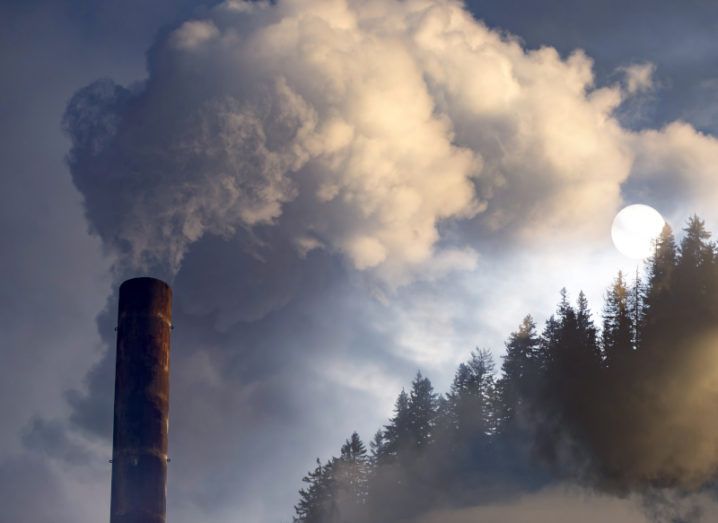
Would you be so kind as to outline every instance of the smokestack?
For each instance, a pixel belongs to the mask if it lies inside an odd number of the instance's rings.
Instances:
[[[153,278],[144,277],[127,280],[120,286],[117,333],[111,500],[111,523],[165,523],[169,396],[169,368],[172,290],[165,282]]]

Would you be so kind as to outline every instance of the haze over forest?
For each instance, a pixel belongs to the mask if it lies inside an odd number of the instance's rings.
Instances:
[[[305,478],[294,520],[298,523],[402,521],[486,521],[485,507],[570,482],[600,493],[641,498],[650,520],[671,523],[713,520],[718,505],[715,483],[718,477],[718,423],[714,414],[718,399],[718,249],[699,217],[692,217],[678,246],[668,225],[657,240],[644,283],[636,276],[631,282],[620,271],[607,292],[598,327],[582,291],[573,305],[562,290],[560,304],[539,333],[532,317],[527,315],[507,340],[498,375],[490,351],[477,349],[457,370],[448,393],[437,395],[428,377],[418,372],[409,389],[403,390],[396,399],[393,416],[374,436],[368,448],[355,431],[345,442],[339,456],[318,464]],[[503,510],[504,521],[524,521],[526,507]]]

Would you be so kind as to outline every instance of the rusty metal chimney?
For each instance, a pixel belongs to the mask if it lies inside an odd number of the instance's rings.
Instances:
[[[168,284],[158,279],[144,277],[127,280],[120,286],[117,335],[111,498],[111,523],[165,523],[169,398],[169,369],[172,291]]]

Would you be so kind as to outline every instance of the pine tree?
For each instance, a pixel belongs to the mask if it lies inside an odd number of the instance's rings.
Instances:
[[[688,222],[678,250],[668,225],[657,242],[656,251],[650,262],[648,287],[646,293],[645,307],[647,318],[642,334],[647,348],[654,353],[662,352],[660,358],[665,359],[669,353],[678,350],[687,337],[698,335],[712,319],[718,319],[712,311],[716,310],[712,296],[718,290],[716,286],[714,246],[709,242],[709,235],[702,220],[694,215]]]
[[[679,257],[675,270],[676,288],[676,299],[680,300],[683,310],[690,308],[694,309],[687,319],[693,323],[701,321],[700,315],[706,314],[713,300],[714,284],[714,246],[709,242],[710,234],[705,228],[705,223],[698,216],[692,216],[684,230],[685,234],[680,244]]]
[[[421,449],[429,445],[432,440],[437,414],[438,398],[429,379],[418,372],[412,384],[412,389],[410,393],[408,406],[411,431],[411,437],[413,445],[416,449]]]
[[[461,423],[459,419],[460,404],[460,396],[470,380],[470,371],[469,366],[465,363],[461,363],[455,372],[453,381],[445,398],[441,403],[440,414],[440,425],[443,430],[442,436],[446,437],[449,440],[455,440]]]
[[[560,322],[553,313],[546,321],[539,340],[539,349],[537,353],[537,364],[541,373],[545,377],[548,372],[555,364],[554,360],[556,355],[555,346],[557,345],[560,331]]]
[[[377,464],[381,456],[386,455],[386,450],[385,431],[379,428],[376,432],[371,442],[370,441],[371,463],[375,466]]]
[[[674,319],[674,305],[671,295],[674,285],[674,280],[677,261],[677,251],[675,239],[670,226],[666,224],[656,242],[653,256],[648,260],[647,279],[643,309],[645,320],[641,326],[639,334],[642,342],[642,348],[651,354],[655,354],[659,346],[667,344],[670,333],[670,325]]]
[[[642,342],[642,334],[645,324],[645,314],[646,310],[645,306],[646,290],[644,285],[640,278],[638,268],[636,270],[634,281],[629,293],[628,305],[631,316],[631,322],[633,327],[632,336],[632,346],[634,350],[638,350]]]
[[[456,421],[451,410],[450,399],[450,393],[443,395],[440,394],[437,398],[437,413],[435,423],[435,430],[436,438],[440,439],[444,439],[457,428]]]
[[[525,415],[529,405],[536,393],[540,377],[539,348],[540,341],[536,331],[536,326],[532,317],[529,315],[524,318],[517,331],[513,332],[506,343],[506,353],[503,357],[502,370],[502,376],[498,382],[498,422],[501,429],[505,431],[516,420],[517,416]]]
[[[665,311],[660,310],[662,307],[663,298],[671,287],[677,260],[677,252],[675,240],[671,227],[666,224],[656,242],[653,256],[648,260],[648,279],[645,305],[647,310],[651,309],[651,314],[654,320],[657,314],[661,314]]]
[[[561,301],[556,315],[550,318],[543,336],[542,345],[542,351],[546,360],[547,370],[555,379],[582,379],[600,367],[600,352],[597,342],[597,332],[593,322],[585,295],[580,292],[576,310],[568,302],[566,290],[562,288],[561,295]]]
[[[363,517],[368,500],[368,486],[370,471],[370,463],[365,446],[358,434],[354,432],[341,448],[340,456],[332,461],[332,478],[334,482],[333,492],[336,498],[336,504],[338,508],[338,523],[357,521]]]
[[[395,403],[394,410],[394,415],[384,429],[383,434],[382,443],[378,450],[378,461],[382,463],[397,457],[402,450],[410,448],[412,441],[412,422],[409,410],[409,397],[403,388]]]
[[[460,364],[453,381],[450,391],[447,395],[446,406],[454,439],[467,439],[478,438],[492,434],[496,430],[495,408],[496,396],[494,378],[494,363],[490,352],[486,350],[475,350],[471,355],[470,359],[465,363]]]
[[[710,237],[710,233],[705,229],[705,222],[698,217],[694,215],[689,220],[687,225],[684,229],[685,234],[681,242],[680,249],[680,258],[677,267],[679,271],[682,267],[699,269],[709,266],[713,262],[714,252],[713,247],[709,241]]]
[[[576,320],[577,337],[580,344],[579,349],[583,352],[582,356],[585,360],[585,364],[590,372],[595,372],[600,365],[601,358],[600,349],[598,345],[598,333],[593,321],[591,312],[584,292],[580,291],[577,301]]]
[[[333,482],[331,461],[324,466],[317,457],[315,469],[307,474],[302,480],[307,486],[299,491],[300,500],[295,507],[294,523],[329,523],[335,520],[337,509]]]
[[[684,229],[684,235],[680,243],[679,256],[674,275],[675,287],[672,297],[674,320],[674,335],[683,337],[688,336],[700,336],[707,329],[712,327],[718,319],[715,295],[718,290],[715,275],[715,247],[710,241],[710,234],[705,228],[704,221],[693,215]]]
[[[369,483],[369,490],[371,502],[368,507],[369,521],[396,521],[407,517],[430,499],[428,495],[416,494],[429,486],[433,473],[423,463],[431,444],[435,439],[438,399],[430,380],[418,372],[414,380],[409,395],[403,389],[396,401],[393,416],[380,435],[375,437],[374,446],[377,455],[376,464]],[[421,500],[414,499],[419,495]]]
[[[541,350],[546,366],[537,408],[541,410],[543,417],[536,425],[535,441],[540,453],[560,469],[570,466],[574,459],[579,459],[582,449],[560,443],[564,435],[571,435],[570,440],[582,441],[585,433],[591,423],[591,413],[596,392],[600,389],[601,363],[596,331],[585,296],[581,293],[575,309],[568,302],[566,291],[562,290],[560,303],[556,314],[550,318],[542,335]]]
[[[627,359],[633,350],[634,336],[634,320],[632,315],[636,312],[631,310],[630,291],[626,285],[622,272],[619,272],[611,288],[606,295],[603,314],[602,344],[608,367],[619,365]]]
[[[656,241],[654,253],[649,262],[649,287],[654,293],[663,291],[670,287],[671,279],[676,264],[677,256],[675,238],[670,226],[666,223]]]

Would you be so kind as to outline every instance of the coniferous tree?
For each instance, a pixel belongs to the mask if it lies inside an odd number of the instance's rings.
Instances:
[[[712,264],[714,256],[713,245],[709,242],[710,234],[705,227],[705,222],[697,216],[693,215],[689,220],[687,225],[684,229],[684,235],[680,245],[680,257],[677,267],[677,271],[697,269],[699,274],[701,269],[708,267]],[[696,282],[698,284],[705,282]]]
[[[379,428],[376,432],[370,444],[370,458],[372,465],[377,465],[381,455],[385,455],[386,452],[385,447],[386,443],[385,438],[385,431]]]
[[[539,347],[540,341],[536,331],[536,326],[532,317],[529,315],[524,318],[517,331],[513,332],[506,343],[506,352],[503,357],[502,370],[502,376],[497,383],[498,393],[497,417],[500,430],[505,432],[511,427],[515,429],[517,418],[526,416],[535,397],[539,383],[540,375]]]
[[[497,399],[496,388],[494,380],[494,363],[490,352],[486,350],[475,350],[468,361],[459,365],[449,392],[443,402],[442,417],[442,430],[441,435],[444,439],[444,444],[451,446],[455,451],[469,443],[475,446],[485,446],[490,435],[496,431],[497,421],[496,407]]]
[[[412,443],[415,449],[422,449],[429,445],[433,438],[437,415],[438,398],[429,379],[418,372],[412,384],[412,389],[409,396],[408,406],[409,416],[409,423]]]
[[[676,245],[672,230],[667,223],[656,241],[654,253],[648,262],[648,275],[646,293],[644,303],[644,315],[647,319],[642,326],[641,337],[647,341],[646,345],[653,346],[661,337],[661,330],[672,317],[672,305],[670,301],[669,291],[671,290],[677,261],[677,252]]]
[[[555,380],[556,385],[560,387],[569,382],[573,382],[587,378],[600,367],[600,353],[597,343],[597,332],[592,320],[585,296],[581,291],[577,305],[575,310],[568,301],[565,289],[561,293],[561,299],[556,316],[552,316],[547,323],[542,342],[549,378]]]
[[[396,458],[402,450],[410,447],[412,440],[412,426],[409,409],[409,397],[403,388],[395,403],[394,410],[394,415],[384,429],[381,445],[378,449],[378,461],[382,463]]]
[[[649,261],[649,278],[648,282],[649,290],[648,297],[649,301],[656,299],[661,293],[665,292],[670,288],[673,274],[676,265],[677,255],[675,239],[671,228],[667,223],[663,228],[662,232],[656,240],[654,252]]]
[[[412,436],[409,412],[409,396],[403,388],[394,404],[394,414],[387,424],[376,433],[371,444],[373,465],[368,484],[368,503],[367,507],[368,521],[378,521],[393,516],[390,510],[389,493],[396,493],[396,496],[403,496],[407,488],[404,466],[412,461],[408,451],[411,447]]]
[[[315,469],[307,474],[302,481],[308,485],[299,491],[300,500],[295,507],[294,523],[329,523],[333,521],[337,513],[336,501],[333,486],[332,467],[330,462],[324,466],[317,457]]]
[[[619,272],[612,286],[606,295],[603,314],[602,344],[608,367],[614,367],[626,361],[633,349],[634,337],[634,317],[635,311],[631,311],[630,291],[621,272]]]
[[[485,489],[495,488],[501,480],[515,481],[518,473],[528,486],[543,486],[558,474],[575,479],[599,479],[620,487],[645,478],[636,457],[646,444],[645,424],[639,415],[646,412],[659,421],[668,407],[658,386],[672,383],[680,363],[693,354],[704,357],[705,346],[694,342],[718,323],[718,264],[715,247],[701,219],[693,217],[688,222],[678,248],[668,225],[657,240],[655,252],[648,265],[645,285],[637,277],[631,287],[621,272],[606,293],[600,341],[585,295],[581,292],[574,307],[563,289],[559,306],[539,336],[529,316],[507,340],[500,378],[495,383],[490,353],[480,350],[458,368],[447,396],[437,396],[429,380],[418,373],[409,392],[400,392],[391,420],[371,441],[371,459],[356,433],[342,447],[340,457],[318,466],[303,479],[308,484],[300,493],[296,523],[359,523],[412,520],[439,504],[471,503]],[[664,469],[646,476],[651,483],[671,480],[670,470]],[[554,466],[541,469],[550,475],[536,475],[534,457]],[[583,463],[592,474],[585,477],[575,463]]]
[[[394,415],[383,431],[380,442],[375,439],[375,448],[380,449],[376,462],[375,470],[370,479],[369,486],[371,502],[368,508],[369,521],[396,521],[407,517],[431,501],[433,472],[424,464],[430,445],[435,439],[435,431],[438,413],[438,398],[429,379],[418,372],[408,395],[403,389],[395,404]]]
[[[541,389],[539,408],[543,414],[536,426],[536,444],[539,453],[558,469],[562,469],[578,458],[582,450],[566,442],[581,441],[590,424],[594,396],[599,387],[601,368],[600,351],[597,342],[597,334],[584,294],[580,293],[576,309],[569,304],[565,288],[561,292],[561,299],[556,315],[550,318],[543,333],[541,352],[546,364]]]
[[[558,342],[560,327],[560,323],[555,314],[552,314],[547,320],[542,331],[539,341],[539,349],[537,355],[537,364],[541,373],[545,378],[548,372],[555,364],[554,360],[556,355],[555,348]]]
[[[685,234],[678,250],[669,226],[665,227],[656,244],[656,251],[649,263],[649,277],[645,303],[646,320],[642,334],[647,350],[654,354],[655,361],[652,365],[670,365],[671,355],[687,337],[698,334],[702,329],[701,325],[706,319],[711,306],[705,298],[715,289],[710,289],[713,279],[709,276],[712,271],[713,249],[708,240],[709,236],[702,221],[694,216],[689,221],[684,230]]]
[[[628,304],[631,316],[631,322],[633,327],[632,332],[632,346],[634,350],[639,350],[642,340],[642,333],[644,328],[646,316],[645,315],[646,310],[645,306],[646,290],[645,286],[640,278],[638,269],[637,267],[633,284],[630,290]]]
[[[369,494],[368,486],[370,471],[370,461],[367,455],[367,449],[358,434],[354,432],[341,448],[340,457],[331,461],[333,486],[332,492],[336,498],[337,514],[337,521],[341,523],[357,521],[364,517]]]
[[[445,440],[448,436],[456,430],[457,424],[450,403],[450,398],[451,392],[444,395],[440,394],[437,398],[437,411],[434,431],[437,439]]]
[[[587,367],[587,372],[595,374],[600,365],[601,358],[600,349],[598,345],[598,333],[593,321],[591,312],[589,308],[588,301],[583,291],[580,291],[577,302],[576,317],[576,326],[579,349]]]
[[[715,290],[713,274],[714,260],[714,246],[709,242],[710,234],[705,228],[705,222],[696,216],[692,216],[684,230],[684,235],[680,244],[679,257],[675,270],[675,291],[672,298],[677,302],[677,313],[682,313],[679,318],[687,328],[699,328],[700,323],[705,321],[714,301],[713,294]]]

